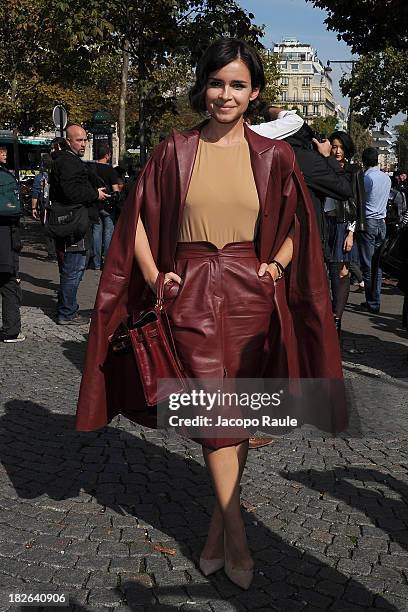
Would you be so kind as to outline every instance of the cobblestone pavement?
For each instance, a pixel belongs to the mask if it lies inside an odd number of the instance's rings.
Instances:
[[[57,278],[55,264],[45,263],[36,226],[28,224],[28,244],[20,260],[24,294],[23,323],[27,342],[1,347],[0,470],[0,610],[29,610],[10,603],[10,593],[68,594],[71,608],[80,611],[170,611],[225,612],[242,610],[319,611],[408,610],[408,430],[407,335],[397,327],[402,298],[393,287],[384,288],[384,313],[374,317],[354,310],[361,296],[353,293],[345,320],[344,363],[353,403],[349,432],[335,439],[304,431],[281,437],[271,446],[250,453],[243,481],[244,515],[257,570],[252,588],[244,593],[229,582],[222,571],[207,579],[198,572],[196,563],[202,546],[213,501],[209,480],[197,445],[168,433],[143,429],[120,417],[103,431],[79,434],[72,429],[86,339],[86,327],[73,330],[56,326],[51,317]],[[89,272],[81,287],[81,306],[91,309],[98,278],[96,272]]]

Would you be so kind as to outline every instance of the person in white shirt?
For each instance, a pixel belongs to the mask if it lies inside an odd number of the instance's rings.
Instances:
[[[270,106],[266,110],[272,120],[256,125],[250,125],[251,130],[267,138],[281,140],[291,136],[297,132],[304,125],[304,120],[297,114],[295,110],[285,110],[278,107]]]

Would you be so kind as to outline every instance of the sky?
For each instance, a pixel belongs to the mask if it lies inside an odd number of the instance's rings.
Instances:
[[[351,50],[343,40],[337,40],[337,33],[328,30],[324,22],[326,12],[314,7],[312,3],[305,0],[237,0],[241,7],[254,14],[254,22],[259,25],[264,24],[266,34],[262,41],[265,46],[270,48],[272,44],[278,42],[283,38],[297,38],[302,42],[311,44],[318,52],[318,56],[325,66],[328,60],[349,60],[356,57],[352,55]],[[343,72],[349,73],[352,65],[345,63],[340,65],[332,65],[333,92],[337,101],[347,108],[349,104],[348,99],[343,97],[338,84]],[[390,126],[403,121],[404,115],[399,115],[390,121]]]

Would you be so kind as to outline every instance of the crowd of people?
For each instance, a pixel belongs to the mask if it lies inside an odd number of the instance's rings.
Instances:
[[[378,167],[378,151],[370,146],[362,153],[363,168],[353,161],[355,147],[348,133],[338,130],[322,141],[295,112],[264,105],[262,123],[254,124],[254,113],[245,120],[253,131],[268,138],[287,141],[292,147],[313,201],[329,278],[335,324],[340,335],[342,317],[349,295],[350,285],[353,281],[366,296],[360,308],[374,314],[380,311],[382,272],[377,260],[387,232],[408,221],[407,202],[408,183],[406,171],[395,171],[391,178]],[[79,315],[76,293],[85,268],[100,270],[107,255],[114,228],[124,202],[140,170],[138,166],[129,178],[122,166],[113,167],[110,163],[111,152],[105,143],[98,147],[95,161],[78,164],[85,152],[86,135],[82,127],[73,125],[68,128],[66,138],[58,137],[53,140],[50,155],[42,155],[41,170],[35,177],[32,189],[32,215],[44,226],[44,239],[49,260],[58,261],[61,277],[56,320],[60,324],[82,324],[89,322]],[[4,214],[0,219],[1,227],[8,227],[12,237],[13,265],[4,263],[1,288],[3,301],[3,342],[23,341],[19,319],[20,290],[18,276],[18,251],[20,244],[17,218],[8,218]],[[86,233],[79,242],[73,242],[70,236],[54,236],[47,225],[47,213],[53,209],[53,201],[55,209],[60,201],[65,210],[87,207],[89,222]],[[0,171],[7,172],[7,150],[5,146],[0,151]],[[4,282],[9,272],[16,281]]]

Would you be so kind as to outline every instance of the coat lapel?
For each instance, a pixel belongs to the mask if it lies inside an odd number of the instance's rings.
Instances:
[[[273,140],[263,137],[254,132],[245,124],[244,129],[245,138],[248,142],[250,150],[251,162],[255,183],[257,188],[261,212],[267,214],[266,200],[272,165],[274,157],[275,145]]]
[[[180,189],[180,204],[178,222],[178,230],[180,227],[185,203],[192,174],[198,146],[200,130],[196,128],[190,131],[182,133],[173,130],[173,139],[174,139],[178,171],[178,177]]]

